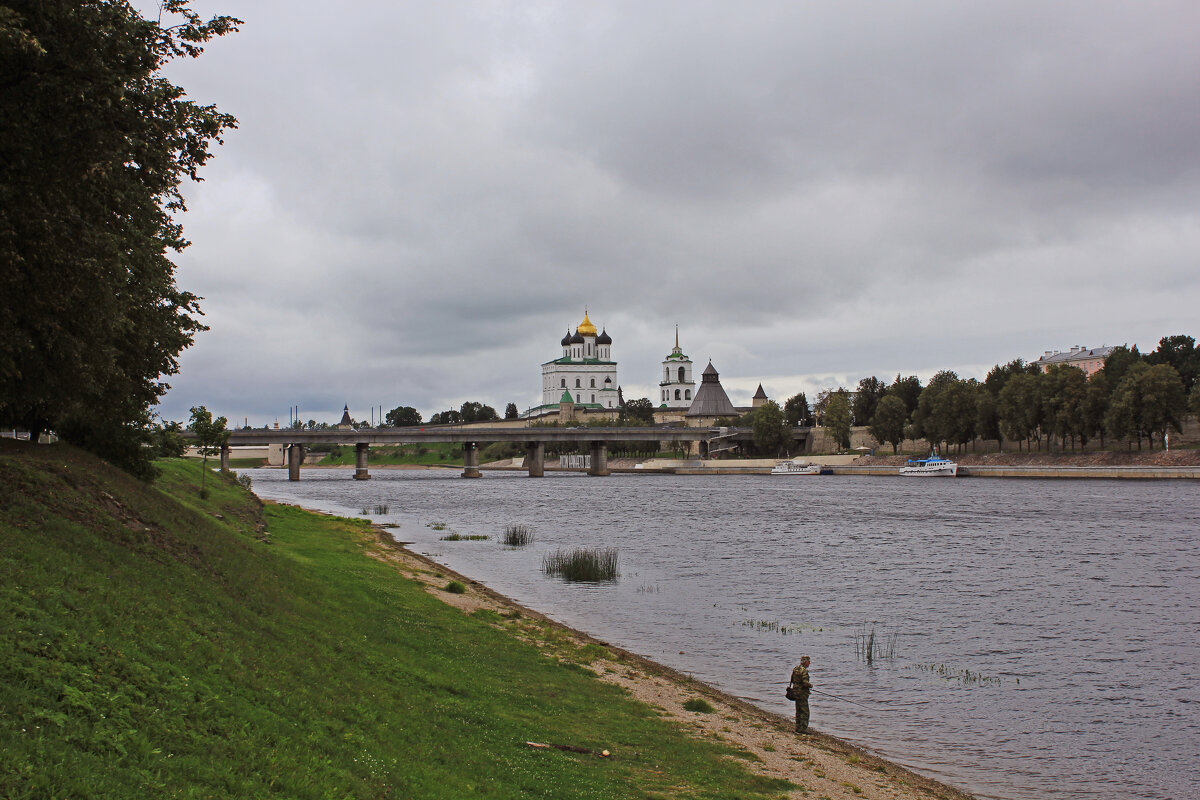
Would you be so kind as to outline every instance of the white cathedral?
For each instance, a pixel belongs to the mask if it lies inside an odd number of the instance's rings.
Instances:
[[[569,330],[561,341],[563,356],[542,365],[543,385],[543,406],[557,406],[562,400],[568,400],[585,409],[619,409],[616,362],[611,360],[610,351],[612,340],[603,329],[599,334],[585,311],[585,316],[572,335]]]
[[[561,341],[562,356],[542,364],[542,404],[529,410],[522,416],[535,417],[549,413],[557,413],[560,402],[572,402],[578,409],[598,411],[619,411],[622,399],[617,378],[617,363],[611,357],[612,339],[604,329],[598,333],[586,310],[584,317],[573,333],[569,329]],[[692,361],[680,348],[678,326],[676,326],[675,346],[662,362],[658,409],[690,410],[697,396]]]

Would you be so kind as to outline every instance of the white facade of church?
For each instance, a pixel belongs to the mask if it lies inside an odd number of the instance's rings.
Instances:
[[[692,372],[693,364],[689,357],[684,354],[679,346],[678,327],[676,327],[675,347],[662,363],[663,367],[662,378],[660,382],[660,406],[672,409],[687,409],[691,406],[695,393],[695,385]]]
[[[572,335],[569,330],[561,342],[563,357],[542,364],[543,406],[557,406],[566,394],[579,407],[618,410],[617,363],[611,359],[611,339],[604,330],[599,333],[585,311],[585,316]]]

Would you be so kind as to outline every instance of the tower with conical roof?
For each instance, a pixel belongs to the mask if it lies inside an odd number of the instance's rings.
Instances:
[[[685,417],[736,417],[738,412],[729,399],[719,380],[719,374],[710,361],[702,373],[702,383]]]
[[[562,357],[542,364],[543,392],[542,407],[558,407],[565,392],[571,396],[577,409],[614,410],[619,408],[616,362],[611,359],[612,338],[603,329],[598,332],[585,309],[585,316],[573,332],[569,329],[561,341]]]
[[[695,388],[692,371],[693,365],[691,359],[680,349],[678,325],[676,326],[675,337],[675,346],[662,362],[662,379],[660,383],[660,407],[672,409],[686,409],[690,407],[694,398]]]
[[[769,399],[763,388],[761,382],[758,386],[757,390],[752,399],[752,408],[758,408],[766,404]]]

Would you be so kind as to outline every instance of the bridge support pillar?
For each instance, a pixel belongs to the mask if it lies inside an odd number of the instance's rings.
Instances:
[[[544,477],[545,447],[544,442],[526,442],[526,465],[529,477]]]
[[[607,476],[611,474],[607,466],[607,443],[604,441],[592,441],[590,447],[590,466],[587,473],[592,476]]]
[[[230,470],[230,451],[229,446],[226,444],[221,446],[220,451],[220,468],[224,473]]]
[[[356,443],[356,452],[355,471],[353,478],[357,480],[366,480],[370,478],[368,469],[369,447],[369,443]]]
[[[475,442],[466,442],[464,445],[464,470],[462,474],[462,478],[480,478],[481,474],[478,467],[479,461],[478,444]]]
[[[289,481],[300,481],[300,466],[303,459],[303,445],[293,444],[287,448],[287,459],[289,475]]]

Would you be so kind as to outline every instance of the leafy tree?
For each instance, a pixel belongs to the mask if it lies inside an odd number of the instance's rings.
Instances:
[[[1087,392],[1087,377],[1079,368],[1068,365],[1052,365],[1042,380],[1044,417],[1050,433],[1058,436],[1065,451],[1067,437],[1071,437],[1073,449],[1076,437],[1085,436],[1085,416],[1084,409]]]
[[[1124,378],[1126,373],[1133,365],[1142,361],[1142,357],[1136,345],[1131,348],[1123,345],[1115,348],[1105,359],[1104,369],[1108,377],[1109,383],[1113,391],[1116,392]]]
[[[1105,427],[1105,417],[1108,408],[1111,389],[1106,371],[1102,369],[1091,375],[1088,379],[1083,405],[1083,429],[1082,440],[1085,445],[1089,437],[1095,436],[1099,438],[1102,448],[1104,443]]]
[[[1189,396],[1189,408],[1193,413],[1200,414],[1200,383],[1198,383],[1192,390]]]
[[[404,427],[420,425],[422,421],[422,416],[415,408],[407,406],[399,406],[387,412],[385,416],[385,425],[392,427]]]
[[[464,421],[461,414],[458,410],[451,409],[433,414],[429,420],[430,424],[460,424]]]
[[[1140,384],[1139,393],[1141,398],[1140,419],[1141,427],[1147,434],[1152,450],[1154,433],[1158,433],[1160,441],[1164,441],[1167,430],[1171,428],[1182,433],[1182,416],[1186,412],[1187,402],[1182,380],[1174,367],[1163,362],[1145,369],[1138,378]]]
[[[888,389],[888,394],[894,394],[902,399],[905,404],[907,417],[911,420],[917,409],[920,395],[923,391],[920,379],[914,376],[901,377],[898,373],[893,383]]]
[[[622,422],[634,422],[644,424],[654,424],[654,407],[650,398],[638,398],[626,401],[620,410],[619,417]]]
[[[870,423],[870,433],[877,441],[890,443],[893,447],[893,454],[897,453],[900,445],[905,437],[905,428],[907,420],[907,412],[904,402],[898,395],[886,394],[880,401],[876,409],[875,414]]]
[[[813,416],[804,393],[800,392],[788,399],[783,407],[783,411],[786,423],[792,427],[802,426],[807,427],[813,425]]]
[[[1138,361],[1129,364],[1119,384],[1114,388],[1105,417],[1105,427],[1113,437],[1125,439],[1137,439],[1139,451],[1144,433],[1141,423],[1141,394],[1140,375],[1149,368],[1144,362]]]
[[[1167,364],[1175,368],[1181,379],[1185,393],[1192,390],[1200,376],[1200,350],[1196,349],[1194,337],[1184,335],[1176,335],[1160,339],[1158,348],[1145,356],[1146,362],[1151,365]]]
[[[187,441],[180,435],[183,429],[180,423],[175,421],[169,421],[164,423],[152,423],[151,428],[151,444],[156,458],[177,458],[183,456],[187,448]]]
[[[1019,447],[1021,442],[1028,444],[1029,440],[1038,429],[1041,421],[1041,407],[1040,374],[1017,374],[1010,377],[999,394],[997,400],[997,409],[1000,428],[1008,439],[1018,441]]]
[[[825,416],[828,404],[835,390],[831,389],[824,389],[818,392],[816,401],[813,406],[813,414],[816,424],[822,426],[826,425]]]
[[[479,402],[472,401],[468,401],[463,403],[459,411],[461,417],[461,421],[465,423],[487,421],[494,421],[499,420],[499,416],[493,407]]]
[[[224,416],[219,417],[214,420],[210,411],[204,406],[191,407],[191,419],[188,429],[195,434],[197,446],[202,456],[202,476],[201,497],[207,497],[208,493],[206,488],[207,462],[207,456],[219,453],[222,447],[227,443],[230,433],[226,428],[227,420]]]
[[[1000,392],[1012,376],[1020,374],[1037,375],[1041,373],[1039,365],[1026,363],[1023,359],[1017,358],[1004,365],[997,365],[992,368],[985,377],[984,384],[986,388],[993,396],[998,397]]]
[[[848,393],[840,389],[830,394],[825,408],[824,423],[840,449],[848,449],[850,445],[851,419],[851,411]]]
[[[504,415],[504,420],[514,420],[519,418],[519,410],[516,404],[512,402],[507,404]]]
[[[760,451],[777,455],[790,437],[790,432],[785,426],[784,415],[782,410],[776,402],[769,400],[753,412],[752,429],[755,448]]]
[[[942,396],[952,384],[958,383],[958,378],[956,372],[945,370],[937,373],[920,393],[916,410],[913,414],[912,421],[919,436],[926,439],[932,444],[937,445],[950,439],[949,421],[944,418],[942,406],[943,402]]]
[[[966,380],[958,379],[946,386],[940,398],[940,402],[936,412],[941,422],[942,434],[947,442],[957,445],[960,452],[963,445],[975,440],[978,410],[976,397],[982,390],[981,385],[973,379]]]
[[[168,388],[159,378],[178,371],[178,355],[204,327],[198,320],[198,297],[177,288],[170,253],[187,247],[177,215],[185,208],[180,186],[185,177],[197,180],[213,145],[236,120],[210,106],[197,104],[161,75],[164,64],[178,57],[197,57],[209,39],[235,30],[239,21],[222,15],[206,22],[188,8],[188,0],[164,0],[160,11],[181,23],[168,27],[140,15],[129,3],[109,0],[82,3],[63,0],[5,0],[0,17],[0,264],[0,424],[26,426],[34,435],[48,428],[142,477],[150,477],[149,410]]]
[[[870,377],[859,380],[857,391],[852,401],[852,413],[854,425],[863,426],[868,425],[874,414],[879,402],[887,391],[887,386],[878,377]]]
[[[997,441],[1001,451],[1003,451],[1003,434],[1000,428],[999,407],[999,401],[997,396],[987,389],[986,384],[981,384],[976,399],[976,430],[981,439]]]

